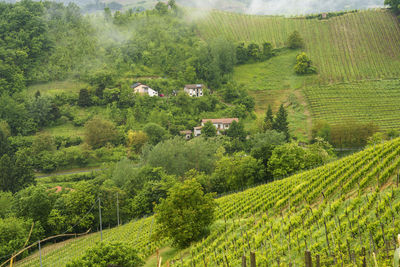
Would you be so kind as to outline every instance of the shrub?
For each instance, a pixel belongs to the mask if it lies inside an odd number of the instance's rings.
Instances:
[[[120,242],[102,242],[87,251],[82,257],[71,262],[67,264],[67,267],[85,267],[114,265],[121,266],[132,266],[130,267],[140,266],[144,263],[142,259],[137,255],[137,253],[129,244]]]

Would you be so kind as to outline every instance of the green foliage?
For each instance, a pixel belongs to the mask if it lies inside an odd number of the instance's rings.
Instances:
[[[299,54],[296,59],[297,61],[295,68],[294,68],[297,74],[303,75],[304,74],[311,74],[316,73],[316,71],[315,67],[312,66],[312,62],[311,61],[306,54],[306,53],[303,52]]]
[[[83,256],[67,264],[67,267],[83,267],[106,266],[112,265],[121,266],[129,266],[136,267],[141,266],[144,262],[138,255],[137,251],[133,249],[130,243],[114,242],[100,242],[87,251]]]
[[[12,208],[13,196],[11,192],[4,192],[0,191],[0,219],[5,219],[3,218],[11,217],[12,212]]]
[[[150,144],[155,145],[167,138],[167,133],[165,129],[161,126],[155,123],[149,123],[144,126],[143,131],[145,132],[149,139]]]
[[[272,125],[272,129],[282,133],[285,135],[286,141],[289,141],[290,138],[288,124],[288,114],[286,110],[283,105],[282,103],[281,105],[274,121]]]
[[[81,89],[79,93],[78,105],[82,107],[85,107],[90,106],[91,102],[90,96],[88,90],[86,89]]]
[[[20,250],[24,245],[26,241],[32,226],[33,221],[29,219],[29,220],[12,217],[9,217],[4,219],[0,218],[0,260],[4,260],[9,259],[10,255],[15,252]],[[31,236],[31,240],[39,240],[44,236],[43,229],[40,225],[40,223],[36,223],[33,228]]]
[[[215,127],[212,123],[211,121],[207,121],[204,125],[202,129],[201,128],[202,134],[206,137],[215,137],[217,135],[217,131]]]
[[[385,0],[385,5],[387,5],[396,13],[394,14],[399,14],[400,12],[400,1],[398,0]]]
[[[245,154],[244,152],[240,152],[235,154],[231,156],[225,156],[218,160],[215,164],[216,164],[215,171],[212,178],[213,185],[213,189],[219,193],[227,191],[241,190],[247,187],[255,184],[264,181],[265,175],[264,169],[260,161],[250,156]]]
[[[280,178],[301,170],[307,169],[318,166],[322,165],[334,159],[334,154],[332,146],[328,143],[319,138],[317,142],[307,147],[302,147],[294,143],[288,143],[278,146],[274,149],[270,158],[268,162],[268,170],[273,174],[274,178]]]
[[[243,142],[246,140],[247,134],[244,128],[244,126],[242,122],[240,120],[239,122],[233,121],[230,126],[229,129],[226,130],[226,135],[231,138],[234,139],[236,139],[242,142]]]
[[[157,232],[160,236],[170,238],[175,246],[182,248],[186,247],[195,241],[199,240],[207,234],[209,226],[210,226],[214,219],[214,212],[216,205],[212,194],[204,194],[201,186],[195,179],[183,181],[183,184],[176,184],[168,193],[168,197],[162,200],[155,208],[155,217],[157,225]]]
[[[33,172],[31,160],[25,151],[19,151],[14,155],[10,156],[5,153],[0,159],[0,190],[5,191],[9,191],[14,193],[26,187],[35,183],[35,177]]]
[[[303,39],[300,35],[300,33],[296,30],[289,36],[287,42],[287,46],[292,49],[298,49],[304,47],[304,43]]]
[[[221,146],[221,142],[218,138],[214,139],[210,138],[206,139],[200,137],[187,141],[179,137],[174,138],[158,144],[152,149],[144,154],[143,162],[155,167],[163,167],[167,173],[181,176],[188,171],[192,169],[195,169],[201,172],[210,173],[213,171],[216,150]]]
[[[118,137],[118,133],[115,126],[112,122],[100,118],[100,117],[96,117],[85,123],[85,140],[88,145],[94,148],[98,148],[107,144],[108,143],[113,143],[117,141]]]

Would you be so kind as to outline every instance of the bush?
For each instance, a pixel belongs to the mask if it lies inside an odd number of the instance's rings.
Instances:
[[[312,62],[306,54],[306,53],[303,52],[297,56],[297,62],[295,68],[296,73],[299,74],[311,74],[316,73],[316,68],[312,66]]]
[[[109,143],[114,143],[118,138],[118,133],[115,126],[112,122],[96,117],[85,123],[85,140],[87,144],[94,148],[98,148],[103,146]]]
[[[67,267],[85,267],[114,265],[121,266],[129,266],[131,267],[140,266],[144,263],[142,259],[138,256],[136,250],[133,249],[129,244],[120,242],[102,242],[87,251],[82,257],[71,262],[67,264]]]
[[[304,42],[298,31],[294,31],[289,37],[287,43],[288,43],[288,47],[292,49],[296,49],[301,48],[304,46]]]

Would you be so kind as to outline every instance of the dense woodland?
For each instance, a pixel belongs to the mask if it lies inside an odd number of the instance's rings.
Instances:
[[[60,3],[24,0],[13,4],[0,2],[0,260],[6,260],[15,252],[22,248],[34,223],[31,241],[62,233],[78,233],[98,229],[99,215],[91,209],[100,197],[103,212],[102,223],[110,228],[118,224],[115,214],[115,194],[119,195],[120,215],[122,222],[152,214],[155,210],[162,215],[169,197],[184,191],[185,185],[199,195],[199,199],[208,198],[286,177],[297,172],[323,165],[337,158],[334,148],[361,148],[367,145],[371,146],[399,135],[396,131],[381,132],[376,124],[347,121],[340,125],[332,125],[324,121],[317,121],[313,124],[312,135],[308,143],[299,142],[290,132],[287,107],[282,103],[274,113],[270,106],[265,115],[257,118],[255,111],[255,101],[243,85],[235,82],[231,77],[235,66],[250,63],[268,61],[280,51],[269,43],[236,43],[221,37],[205,41],[198,36],[196,25],[185,21],[186,13],[171,0],[166,4],[160,2],[151,10],[113,11],[107,7],[101,14],[83,15],[75,4],[64,5]],[[66,178],[70,184],[59,191],[52,187],[38,182],[35,173],[91,166],[101,166],[100,171]],[[194,128],[205,118],[240,118],[222,135],[217,135],[213,125],[205,125],[203,136],[186,141],[178,132]],[[318,72],[306,54],[299,52],[305,44],[298,32],[293,32],[285,49],[299,50],[298,58],[293,58],[293,71],[300,75],[313,75]],[[84,84],[79,91],[48,95],[39,90],[33,94],[27,94],[29,86],[66,79],[74,79]],[[165,96],[153,97],[134,94],[131,87],[133,82],[143,82]],[[184,84],[201,83],[208,87],[202,98],[191,98],[182,91]],[[82,128],[82,135],[49,134],[48,127],[71,125]],[[202,227],[193,239],[175,242],[182,247],[208,233]],[[399,12],[399,2],[388,2],[395,12]],[[203,207],[212,209],[213,204],[207,200]],[[206,217],[204,221],[211,223],[213,218]]]

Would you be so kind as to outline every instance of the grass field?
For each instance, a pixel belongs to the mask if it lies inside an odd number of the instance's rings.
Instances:
[[[45,83],[37,84],[29,86],[27,92],[29,95],[33,95],[38,91],[40,91],[41,95],[45,95],[52,96],[59,94],[63,92],[68,93],[68,92],[79,93],[79,90],[86,87],[88,85],[84,83],[79,81],[70,80],[66,80],[64,81],[57,81]]]
[[[217,199],[216,221],[210,228],[211,232],[208,237],[182,251],[170,249],[168,240],[153,241],[150,237],[154,227],[153,217],[131,222],[121,227],[104,231],[103,239],[107,241],[117,240],[131,242],[144,258],[148,257],[147,267],[153,262],[155,249],[161,249],[161,254],[173,259],[175,263],[168,266],[203,266],[204,259],[209,266],[224,266],[228,260],[230,266],[240,266],[242,254],[249,256],[250,251],[255,251],[259,266],[275,266],[278,258],[283,266],[288,266],[290,261],[295,266],[302,266],[304,262],[304,250],[309,249],[313,255],[320,254],[322,266],[333,266],[335,261],[340,266],[360,266],[362,246],[366,248],[367,266],[372,266],[372,252],[376,253],[379,266],[390,266],[397,234],[400,228],[400,189],[396,184],[396,176],[400,167],[400,138],[393,141],[378,145],[318,168],[291,176],[291,177]],[[63,266],[71,260],[81,255],[85,250],[100,240],[99,232],[63,243],[44,247],[42,255],[43,266]],[[37,253],[19,262],[15,266],[38,266],[39,258]]]
[[[276,113],[282,103],[288,108],[289,114],[289,119],[291,134],[303,141],[307,141],[307,137],[311,127],[311,119],[310,114],[306,106],[305,98],[301,90],[308,79],[313,79],[308,76],[297,76],[294,71],[295,59],[298,51],[284,49],[274,57],[268,61],[241,65],[235,67],[234,72],[233,79],[247,89],[250,95],[253,96],[256,104],[256,115],[260,117],[264,117],[269,104]]]
[[[400,76],[400,27],[395,17],[387,10],[379,10],[361,11],[357,13],[352,13],[326,20],[290,18],[267,16],[255,16],[217,11],[211,12],[203,19],[198,22],[199,33],[205,40],[221,36],[236,42],[254,42],[259,43],[270,42],[277,48],[285,46],[286,39],[294,30],[298,30],[305,41],[305,50],[314,62],[319,72],[319,82],[341,82],[359,79],[391,78]]]

